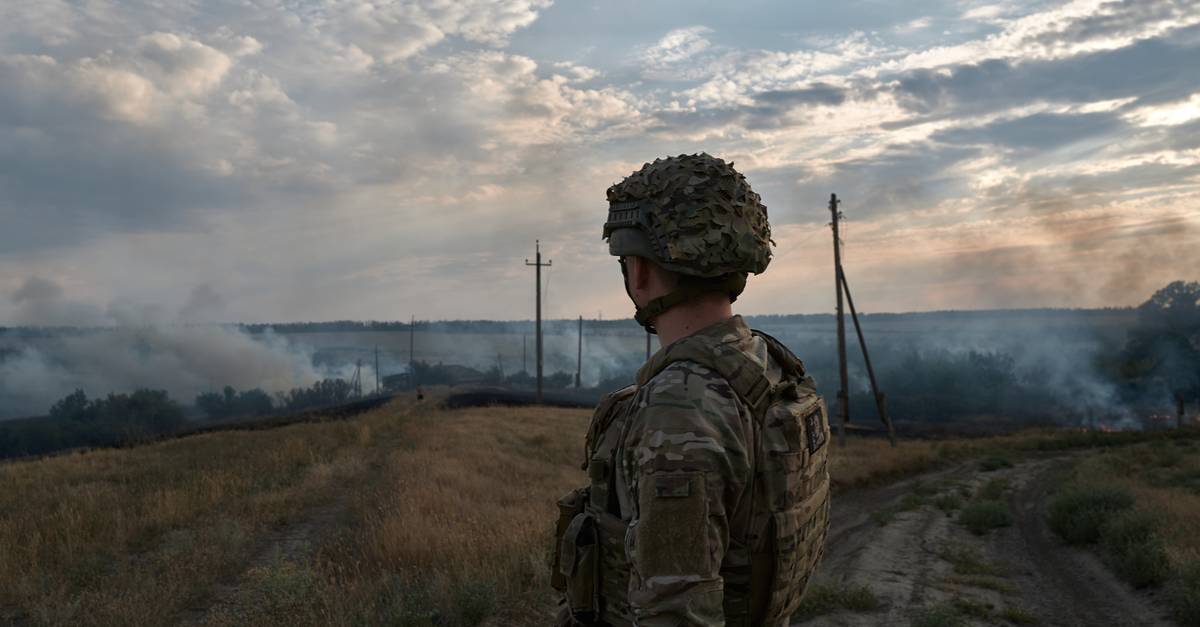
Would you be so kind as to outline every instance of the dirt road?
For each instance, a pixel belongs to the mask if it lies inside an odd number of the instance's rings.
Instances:
[[[1110,574],[1094,555],[1062,544],[1044,525],[1045,504],[1055,476],[1070,461],[1063,457],[1020,462],[1011,467],[986,472],[974,461],[877,489],[846,493],[835,500],[827,552],[812,585],[815,592],[858,590],[858,610],[840,609],[796,623],[800,625],[860,626],[873,625],[960,625],[1147,626],[1170,625],[1149,595],[1136,592]],[[1011,525],[975,535],[957,522],[958,512],[981,490],[990,491],[1007,503],[1013,519]]]

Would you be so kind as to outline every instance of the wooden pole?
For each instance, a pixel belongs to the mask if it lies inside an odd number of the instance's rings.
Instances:
[[[886,427],[889,440],[892,447],[896,447],[896,440],[893,425],[886,408],[886,399],[884,393],[880,392],[870,358],[868,350],[853,301],[845,276],[844,269],[839,267],[839,275],[841,283],[854,325],[868,373],[872,391],[880,417]]]
[[[414,389],[417,384],[416,378],[414,353],[415,339],[415,315],[410,317],[410,349],[409,372],[409,380]]]
[[[542,263],[540,249],[540,241],[535,241],[535,262],[531,264],[526,258],[526,266],[535,266],[535,280],[536,284],[535,293],[536,324],[535,335],[536,394],[536,400],[539,405],[543,402],[543,344],[542,321],[541,292],[541,268],[551,266],[552,262]]]
[[[648,330],[646,333],[646,347],[645,351],[646,361],[650,360],[651,354],[651,335]]]
[[[849,418],[848,395],[848,376],[846,360],[843,293],[841,281],[841,269],[839,224],[840,212],[838,208],[840,203],[835,193],[831,194],[829,205],[832,218],[835,276],[837,343],[840,387],[837,394],[838,406],[838,440],[839,446],[845,446],[845,431]]]
[[[578,322],[578,336],[577,359],[577,370],[575,378],[575,387],[580,389],[581,385],[582,353],[583,318],[580,314]]]

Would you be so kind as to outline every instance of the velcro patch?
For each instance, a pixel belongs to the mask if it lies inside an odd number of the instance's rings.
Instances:
[[[826,440],[825,429],[825,423],[821,409],[819,407],[805,416],[805,430],[807,434],[808,446],[810,454],[814,452],[824,445]]]
[[[659,476],[654,478],[654,483],[655,497],[660,498],[676,498],[687,497],[691,494],[690,485],[691,483],[688,476]]]
[[[635,539],[634,566],[644,579],[663,576],[710,575],[713,568],[707,530],[709,508],[707,498],[704,474],[699,472],[644,475],[639,483],[638,516]]]

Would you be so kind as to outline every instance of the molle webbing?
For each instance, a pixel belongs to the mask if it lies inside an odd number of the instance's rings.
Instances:
[[[689,337],[668,346],[655,370],[638,375],[648,380],[673,363],[681,361],[692,361],[712,370],[726,380],[737,394],[750,408],[756,419],[760,421],[772,397],[772,384],[768,378],[764,365],[757,363],[740,350],[735,341],[725,342],[714,345],[689,341]],[[780,365],[786,380],[789,376],[802,380],[806,378],[803,364],[789,350],[771,336],[754,330],[753,335],[761,338],[766,342],[770,356]]]

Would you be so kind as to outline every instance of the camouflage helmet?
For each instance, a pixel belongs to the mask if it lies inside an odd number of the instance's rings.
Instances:
[[[607,190],[610,213],[602,231],[613,256],[645,256],[668,270],[684,275],[703,278],[725,277],[731,274],[762,273],[772,257],[767,210],[744,177],[729,163],[704,153],[659,159],[647,164]]]

